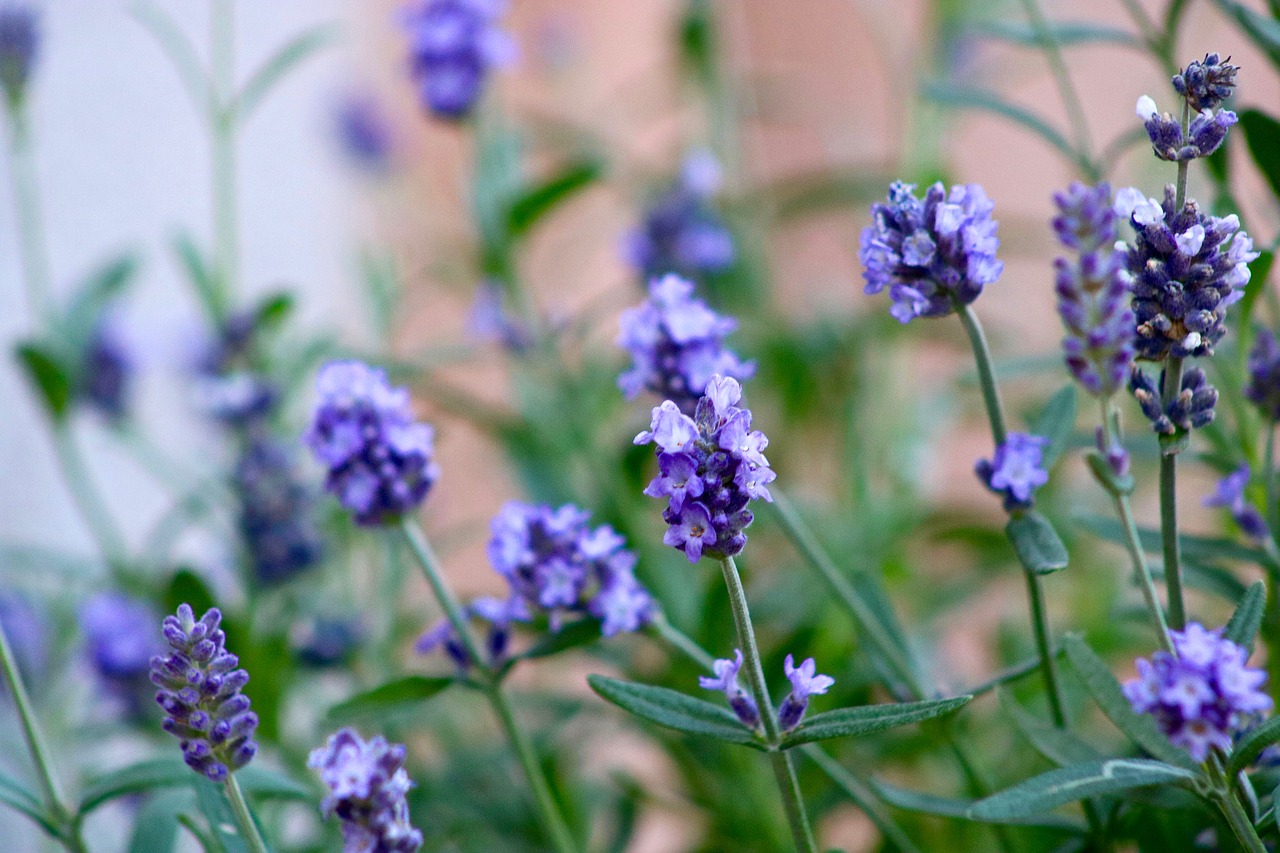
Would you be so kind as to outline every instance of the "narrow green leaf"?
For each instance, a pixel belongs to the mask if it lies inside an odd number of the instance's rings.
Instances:
[[[189,234],[185,232],[179,232],[172,239],[172,247],[175,254],[208,317],[221,322],[227,310],[225,297],[221,290],[216,272]]]
[[[547,631],[520,656],[521,659],[535,659],[550,656],[595,642],[601,638],[601,627],[598,619],[588,618],[563,626],[556,632]]]
[[[1046,471],[1051,467],[1068,445],[1074,430],[1077,413],[1077,392],[1074,383],[1066,385],[1050,398],[1031,424],[1031,433],[1048,438],[1049,444],[1043,449],[1042,466]]]
[[[508,212],[508,229],[511,234],[517,236],[524,234],[556,208],[596,181],[603,172],[602,164],[595,160],[585,160],[568,165],[546,180],[527,190],[514,200]]]
[[[196,776],[194,782],[197,800],[201,812],[205,818],[213,837],[223,849],[223,853],[250,853],[248,844],[242,834],[223,786],[215,783],[201,776]]]
[[[197,51],[191,41],[173,19],[150,2],[138,2],[131,11],[134,18],[149,31],[176,71],[186,90],[196,111],[203,114],[213,96],[213,87],[201,64]]]
[[[259,799],[294,800],[310,801],[316,796],[311,789],[281,772],[256,764],[251,764],[236,772],[236,777],[246,795]]]
[[[16,352],[17,357],[51,417],[55,421],[61,421],[67,414],[72,397],[74,373],[51,347],[43,343],[31,341],[18,345]]]
[[[1234,746],[1230,758],[1229,766],[1230,774],[1234,775],[1250,766],[1266,748],[1280,740],[1280,716],[1273,716],[1244,735]]]
[[[1085,455],[1086,462],[1096,480],[1110,493],[1114,495],[1125,495],[1132,494],[1135,484],[1134,478],[1130,474],[1118,475],[1104,455],[1096,450],[1090,450]]]
[[[1049,28],[1053,41],[1064,47],[1081,44],[1096,43],[1109,43],[1139,48],[1143,46],[1141,39],[1126,30],[1085,22],[1058,21],[1050,24]],[[1046,40],[1042,38],[1035,28],[1026,23],[1001,20],[978,21],[970,29],[979,35],[1029,47],[1044,47]]]
[[[456,680],[450,677],[432,677],[413,675],[393,680],[361,693],[332,707],[327,714],[335,719],[401,712],[415,707],[450,687]]]
[[[1064,640],[1064,646],[1071,664],[1102,711],[1118,729],[1150,754],[1166,762],[1192,770],[1197,769],[1197,765],[1185,751],[1175,746],[1161,733],[1151,715],[1140,715],[1134,712],[1120,685],[1104,662],[1100,659],[1078,634],[1068,634]]]
[[[1064,804],[1094,796],[1117,793],[1148,785],[1188,784],[1198,779],[1195,773],[1160,762],[1143,759],[1110,759],[1080,764],[1047,772],[975,803],[968,813],[972,819],[998,821],[1044,813]]]
[[[924,83],[922,90],[923,96],[938,103],[951,107],[975,109],[994,113],[1009,119],[1042,138],[1073,162],[1078,162],[1079,156],[1067,138],[1042,117],[1026,109],[1008,102],[993,92],[975,87],[935,81]]]
[[[177,789],[154,794],[139,808],[134,823],[134,829],[130,842],[129,853],[170,853],[174,848],[178,831],[178,816],[184,813],[194,811],[196,803],[195,793],[189,789]]]
[[[1239,123],[1244,135],[1251,157],[1269,184],[1273,195],[1280,196],[1280,121],[1256,109],[1248,109],[1239,112]]]
[[[1105,757],[1091,746],[1069,731],[1052,725],[1022,708],[1008,691],[997,688],[996,695],[1003,711],[1010,716],[1018,730],[1037,751],[1048,760],[1060,766],[1068,766],[1101,759]]]
[[[799,744],[855,735],[861,735],[918,722],[951,713],[969,702],[973,697],[966,695],[952,698],[905,703],[882,704],[840,709],[812,716],[783,737],[782,748],[789,748]]]
[[[962,820],[969,820],[969,813],[975,802],[906,789],[875,779],[868,779],[869,784],[881,800],[890,805],[906,811]],[[1081,822],[1055,815],[1038,815],[1011,818],[998,822],[1042,827],[1084,833],[1085,827]]]
[[[588,675],[588,682],[591,688],[604,699],[637,716],[662,726],[690,734],[714,738],[759,749],[765,748],[754,732],[747,729],[730,710],[670,689],[620,680],[597,675]]]
[[[141,761],[101,776],[90,782],[82,794],[79,809],[79,815],[88,814],[108,801],[124,796],[158,788],[170,788],[188,785],[199,776],[177,756]]]
[[[1066,548],[1053,525],[1046,517],[1034,510],[1029,510],[1011,518],[1005,527],[1005,531],[1023,567],[1030,572],[1041,575],[1053,573],[1067,567],[1069,559]]]
[[[294,69],[321,49],[337,41],[339,31],[336,26],[325,24],[306,30],[284,45],[250,76],[237,96],[233,106],[235,119],[242,122],[248,118],[271,90]]]
[[[279,328],[289,317],[295,306],[295,300],[293,294],[286,292],[280,292],[269,295],[261,300],[256,307],[255,312],[258,318],[256,328],[267,330]]]
[[[1262,549],[1248,546],[1226,538],[1197,536],[1180,534],[1183,556],[1195,560],[1237,560],[1271,566],[1271,560]],[[1109,517],[1094,515],[1084,515],[1073,519],[1077,525],[1102,538],[1121,544],[1125,541],[1123,531],[1118,521]],[[1146,553],[1159,553],[1161,549],[1160,531],[1150,528],[1139,528],[1139,539]]]
[[[1224,629],[1224,636],[1247,650],[1251,650],[1263,619],[1267,597],[1266,583],[1259,579],[1249,587]]]
[[[1239,24],[1241,29],[1264,51],[1275,65],[1280,69],[1280,20],[1257,12],[1234,0],[1215,0],[1216,5]]]
[[[138,271],[140,264],[137,254],[126,253],[111,260],[94,269],[79,286],[69,305],[65,316],[66,334],[71,341],[77,344],[87,340],[104,312],[113,301],[117,299]]]
[[[48,833],[54,835],[57,831],[54,823],[47,814],[38,796],[18,780],[0,770],[0,802],[11,807],[29,818]]]

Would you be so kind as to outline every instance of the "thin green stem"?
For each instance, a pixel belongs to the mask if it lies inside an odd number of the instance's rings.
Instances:
[[[956,310],[969,337],[975,360],[984,403],[995,446],[998,447],[1005,442],[1007,434],[1004,416],[990,354],[990,349],[980,322],[970,305],[957,305]]]
[[[1213,755],[1207,763],[1209,774],[1217,789],[1215,798],[1220,810],[1226,819],[1238,841],[1248,853],[1266,853],[1267,849],[1261,840],[1254,825],[1237,798],[1234,788],[1227,779],[1217,755]]]
[[[1065,729],[1067,725],[1061,686],[1057,671],[1056,661],[1049,635],[1050,631],[1044,599],[1041,576],[1029,571],[1025,571],[1032,617],[1033,630],[1040,660],[1041,669],[1045,683],[1053,722],[1059,729]]]
[[[1280,502],[1277,501],[1275,467],[1275,437],[1277,421],[1269,418],[1266,422],[1267,435],[1265,446],[1263,465],[1264,489],[1264,517],[1267,521],[1270,530],[1280,533]]]
[[[235,102],[235,0],[213,0],[210,37],[212,90],[208,110],[208,126],[211,141],[214,257],[218,272],[216,309],[221,316],[213,318],[221,322],[233,301],[239,277],[237,162],[236,140],[238,125],[232,106]]]
[[[894,641],[886,628],[869,604],[865,601],[820,545],[816,536],[787,496],[773,487],[773,507],[786,535],[846,608],[864,636],[887,663],[899,682],[887,685],[897,698],[924,698],[919,679],[903,650]]]
[[[1068,113],[1075,137],[1075,143],[1081,163],[1091,180],[1097,180],[1099,172],[1097,165],[1092,158],[1092,150],[1086,113],[1078,93],[1072,81],[1058,41],[1048,20],[1036,0],[1022,0],[1024,8],[1050,67],[1062,101]]]
[[[550,836],[554,847],[560,853],[575,853],[576,846],[554,800],[531,744],[517,723],[501,685],[495,681],[485,692],[520,762],[534,795],[544,827]]]
[[[401,529],[437,600],[467,653],[469,659],[478,667],[487,669],[487,658],[480,653],[480,646],[474,637],[462,607],[445,580],[438,560],[427,538],[415,519],[407,513],[400,521]]]
[[[53,424],[53,438],[55,454],[72,497],[102,556],[118,579],[122,578],[128,564],[128,550],[123,536],[106,501],[96,487],[72,434],[70,424],[64,421]]]
[[[64,803],[32,704],[4,628],[0,624],[0,667],[10,688],[14,704],[18,712],[23,734],[43,791],[45,809],[58,831],[58,839],[70,853],[84,853],[84,845],[71,812]]]
[[[57,315],[51,289],[52,278],[43,228],[35,161],[28,116],[24,106],[10,112],[10,168],[24,277],[31,312],[51,323]]]
[[[770,760],[781,794],[795,846],[798,851],[817,851],[817,845],[804,808],[803,799],[793,761],[789,752],[779,751],[770,754]]]
[[[225,781],[224,787],[234,815],[242,835],[251,853],[268,853],[268,849],[259,832],[251,811],[234,774],[230,774]]]
[[[1176,473],[1177,452],[1163,452],[1160,459],[1160,507],[1162,551],[1168,595],[1168,625],[1175,630],[1181,630],[1186,623],[1177,517]],[[1183,359],[1170,357],[1166,363],[1162,391],[1163,406],[1167,409],[1176,397],[1182,383]]]
[[[777,717],[769,695],[743,585],[733,557],[725,557],[718,560],[727,588],[739,646],[744,656],[744,665],[750,690],[759,710],[765,737],[769,744],[775,746],[779,743],[781,734]],[[774,768],[797,850],[816,853],[817,848],[805,808],[794,779],[794,771],[789,762],[783,769],[775,760]],[[784,768],[790,774],[790,780],[782,773]]]
[[[1177,165],[1174,212],[1180,213],[1186,201],[1189,160],[1180,160]],[[1181,114],[1182,139],[1186,140],[1188,135],[1190,118],[1190,105],[1184,98]]]

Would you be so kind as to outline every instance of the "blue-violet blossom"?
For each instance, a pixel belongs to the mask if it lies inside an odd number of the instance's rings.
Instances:
[[[80,606],[78,615],[85,642],[87,655],[97,675],[110,686],[125,686],[149,673],[152,657],[161,651],[161,640],[156,628],[156,615],[147,603],[118,592],[105,592],[93,595]]]
[[[170,647],[169,655],[151,658],[151,681],[160,688],[155,699],[167,715],[161,727],[179,739],[185,762],[212,781],[221,782],[232,772],[245,766],[256,754],[257,746],[252,737],[259,719],[250,709],[250,700],[241,691],[249,680],[248,672],[238,667],[239,659],[225,650],[225,634],[220,628],[221,612],[212,607],[197,621],[190,606],[181,604],[175,616],[167,616],[163,622],[163,633]]]
[[[736,254],[733,236],[712,204],[721,182],[720,166],[712,155],[704,151],[693,153],[686,158],[679,179],[649,206],[641,223],[624,237],[622,247],[623,259],[648,280],[672,272],[695,279],[727,269],[733,264]]]
[[[731,377],[713,376],[691,419],[670,399],[653,409],[650,429],[635,436],[635,444],[656,443],[660,473],[643,491],[648,496],[667,499],[668,504],[662,515],[669,526],[663,542],[683,551],[692,564],[705,555],[715,558],[731,557],[741,552],[748,538],[744,531],[754,518],[748,504],[756,498],[773,501],[767,485],[776,478],[763,452],[769,441],[759,430],[751,430],[751,411],[736,405],[742,397],[739,383]]]
[[[975,466],[975,473],[991,491],[1003,496],[1004,509],[1010,512],[1028,509],[1034,505],[1034,492],[1048,481],[1048,474],[1043,467],[1043,451],[1049,442],[1047,438],[1037,435],[1015,432],[1011,432],[997,449],[991,460],[981,459]]]
[[[864,267],[865,293],[876,294],[888,287],[893,304],[889,312],[903,324],[917,317],[941,317],[975,301],[985,286],[999,279],[1004,263],[996,258],[998,224],[991,216],[994,206],[979,184],[955,185],[948,193],[941,182],[930,187],[922,200],[914,195],[915,186],[898,181],[890,186],[887,202],[872,205],[873,224],[862,230],[859,258]]]
[[[738,684],[738,676],[744,662],[743,654],[740,649],[734,649],[734,659],[718,659],[714,661],[712,667],[715,676],[699,676],[699,685],[704,689],[722,691],[730,707],[742,723],[753,731],[760,723],[759,711],[754,699]]]
[[[1251,476],[1250,466],[1246,463],[1217,482],[1214,493],[1202,499],[1205,507],[1219,507],[1228,509],[1235,522],[1246,535],[1257,540],[1265,540],[1269,534],[1267,524],[1259,511],[1246,499],[1245,492]]]
[[[28,5],[11,4],[0,7],[0,85],[3,89],[10,108],[14,108],[22,99],[39,50],[40,36],[36,11]]]
[[[1125,255],[1113,250],[1117,235],[1117,216],[1113,208],[1111,188],[1106,182],[1091,188],[1074,181],[1067,190],[1053,195],[1059,214],[1053,221],[1053,228],[1061,244],[1079,255],[1073,260],[1061,257],[1055,260],[1055,284],[1059,314],[1069,335],[1062,341],[1066,364],[1074,377],[1091,394],[1106,397],[1125,385],[1134,355],[1134,318],[1129,306],[1129,277],[1124,268]]]
[[[1245,388],[1245,396],[1259,408],[1265,418],[1272,421],[1280,420],[1280,345],[1272,331],[1264,329],[1258,332],[1248,358],[1248,381]]]
[[[1184,749],[1197,761],[1205,761],[1213,749],[1231,749],[1233,733],[1243,728],[1259,714],[1272,708],[1274,702],[1261,688],[1267,677],[1265,672],[1246,666],[1248,651],[1222,636],[1222,629],[1210,631],[1197,623],[1189,623],[1183,631],[1169,631],[1175,654],[1158,650],[1150,660],[1137,659],[1138,677],[1124,684],[1124,692],[1136,713],[1152,714],[1161,730],[1173,744]]]
[[[316,523],[313,493],[301,479],[289,447],[260,436],[251,436],[233,473],[234,489],[240,500],[239,527],[248,551],[254,577],[260,583],[267,586],[278,585],[317,565],[323,556],[323,541]]]
[[[354,517],[359,525],[377,525],[392,521],[422,502],[439,474],[434,458],[433,428],[414,420],[407,390],[389,385],[384,372],[357,361],[327,363],[320,371],[316,382],[320,398],[305,440],[317,459],[328,468],[326,487]]]
[[[316,771],[328,790],[319,807],[326,818],[336,815],[341,822],[345,853],[415,853],[423,843],[422,834],[411,825],[406,795],[414,785],[404,767],[406,752],[404,745],[388,743],[381,735],[364,742],[353,729],[343,728],[330,736],[325,746],[311,751],[307,764]]]
[[[737,320],[719,315],[694,295],[694,284],[672,273],[650,282],[648,300],[622,313],[617,344],[629,352],[633,361],[632,367],[619,376],[618,384],[628,398],[634,398],[644,389],[673,402],[687,415],[693,413],[712,376],[717,374],[745,381],[755,374],[755,363],[742,361],[724,345],[724,338],[737,328]]]
[[[1171,80],[1173,87],[1188,103],[1192,109],[1198,111],[1215,109],[1223,101],[1230,97],[1235,86],[1235,77],[1240,67],[1229,64],[1230,56],[1223,60],[1218,53],[1207,53],[1204,59],[1192,62]]]
[[[452,120],[461,119],[470,113],[481,96],[491,68],[505,64],[514,58],[514,44],[506,33],[496,25],[505,10],[505,3],[500,0],[413,0],[404,11],[401,20],[409,40],[412,74],[424,106],[440,118]]]
[[[795,667],[793,656],[788,654],[784,661],[784,671],[792,686],[792,690],[779,707],[778,715],[780,728],[785,732],[794,728],[802,721],[808,706],[810,696],[825,694],[835,681],[832,677],[816,673],[816,665],[813,658],[807,658],[799,667]]]
[[[1180,392],[1167,405],[1163,405],[1159,385],[1144,371],[1135,367],[1131,372],[1129,386],[1131,392],[1137,401],[1144,416],[1152,423],[1153,429],[1157,434],[1170,436],[1205,426],[1213,421],[1218,394],[1216,388],[1209,384],[1205,372],[1199,367],[1184,370]],[[1160,386],[1164,381],[1165,372],[1161,371]]]

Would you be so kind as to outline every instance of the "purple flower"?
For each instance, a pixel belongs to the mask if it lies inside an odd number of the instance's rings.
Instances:
[[[278,585],[317,565],[323,557],[323,541],[316,524],[313,493],[301,480],[288,448],[274,441],[256,435],[250,437],[233,473],[232,486],[240,501],[239,526],[250,560],[254,578],[264,586]]]
[[[1203,506],[1227,508],[1235,522],[1246,535],[1257,540],[1265,540],[1269,534],[1267,526],[1260,512],[1246,499],[1245,494],[1251,475],[1250,466],[1246,463],[1218,482],[1214,494],[1204,497]]]
[[[1062,342],[1066,364],[1074,377],[1089,392],[1099,396],[1109,396],[1125,384],[1134,355],[1134,317],[1128,306],[1129,277],[1124,268],[1124,256],[1114,251],[1117,231],[1110,186],[1104,183],[1092,188],[1075,181],[1066,191],[1054,195],[1059,214],[1053,221],[1054,230],[1063,245],[1079,254],[1074,262],[1061,257],[1055,260],[1055,285],[1058,301],[1058,310],[1069,335]]]
[[[1218,394],[1217,389],[1208,384],[1205,372],[1200,367],[1184,370],[1180,393],[1166,406],[1162,406],[1159,385],[1144,371],[1135,367],[1130,374],[1129,388],[1145,417],[1151,422],[1156,433],[1170,436],[1204,426],[1213,421]],[[1164,372],[1161,371],[1160,385],[1164,383]]]
[[[1266,418],[1273,421],[1280,420],[1280,346],[1275,337],[1269,330],[1263,329],[1258,332],[1248,358],[1248,382],[1245,389],[1245,396],[1255,404]]]
[[[79,608],[79,619],[84,636],[87,655],[98,675],[108,682],[126,682],[144,675],[149,671],[151,658],[162,650],[162,642],[156,628],[156,618],[150,606],[142,601],[117,592],[107,592],[92,596]]]
[[[754,499],[772,500],[767,485],[776,478],[763,452],[768,440],[761,432],[751,430],[751,411],[737,406],[741,396],[740,384],[731,377],[713,376],[691,419],[670,399],[654,409],[650,429],[635,436],[635,444],[657,444],[660,473],[644,490],[645,495],[668,499],[663,516],[669,527],[664,536],[664,543],[682,550],[694,564],[705,554],[717,558],[740,554],[747,540],[744,531],[754,518],[747,506]]]
[[[784,671],[793,688],[779,707],[779,725],[783,731],[788,731],[796,727],[802,720],[807,709],[810,695],[824,695],[835,682],[832,677],[816,673],[816,665],[813,658],[808,658],[798,667],[794,666],[793,656],[788,654],[784,661]]]
[[[0,7],[0,85],[3,89],[11,109],[15,109],[22,99],[38,54],[40,39],[37,14],[34,9],[24,4],[13,4]]]
[[[1213,347],[1227,331],[1224,322],[1226,307],[1243,297],[1243,288],[1250,278],[1248,263],[1259,256],[1234,214],[1221,218],[1201,213],[1195,201],[1187,201],[1180,211],[1176,209],[1174,187],[1166,186],[1163,203],[1134,193],[1117,194],[1117,209],[1128,218],[1135,232],[1134,242],[1121,248],[1132,283],[1132,307],[1135,318],[1137,358],[1155,361],[1213,354]]]
[[[160,688],[155,700],[166,713],[163,729],[179,739],[186,764],[213,781],[221,782],[232,772],[245,766],[256,754],[257,746],[252,737],[258,723],[258,716],[251,711],[249,698],[240,692],[250,679],[246,671],[238,668],[239,659],[225,650],[225,633],[219,628],[221,612],[212,607],[197,621],[190,606],[182,603],[176,615],[164,618],[163,631],[170,648],[168,656],[154,656],[150,662],[150,680]]]
[[[991,460],[980,460],[975,467],[976,473],[991,491],[1004,496],[1004,508],[1009,511],[1029,509],[1034,503],[1034,491],[1048,482],[1048,475],[1042,466],[1044,448],[1049,444],[1048,439],[1041,436],[1023,433],[1013,432],[1008,434],[1004,443],[999,446]]]
[[[395,136],[391,123],[380,102],[369,92],[351,92],[342,100],[335,111],[334,124],[337,138],[343,151],[353,163],[374,173],[382,173],[388,169],[395,147]]]
[[[1197,623],[1189,623],[1184,631],[1170,631],[1175,654],[1158,650],[1149,661],[1142,659],[1137,660],[1138,678],[1125,682],[1124,691],[1135,712],[1151,714],[1160,728],[1173,744],[1186,750],[1197,761],[1205,761],[1213,749],[1229,750],[1233,742],[1232,734],[1249,726],[1258,715],[1271,709],[1274,702],[1260,689],[1268,676],[1263,671],[1247,667],[1247,650],[1222,636],[1222,629],[1210,631]]]
[[[506,33],[497,27],[497,20],[505,10],[505,4],[496,0],[413,0],[404,11],[401,20],[409,40],[413,76],[424,106],[438,117],[451,120],[461,119],[470,113],[482,93],[490,68],[507,64],[514,56],[514,44]]]
[[[1171,80],[1173,87],[1187,102],[1194,111],[1213,110],[1232,95],[1235,85],[1235,76],[1240,68],[1229,64],[1230,56],[1224,61],[1218,53],[1207,53],[1203,61],[1193,61]]]
[[[629,352],[633,362],[632,367],[618,378],[618,384],[628,398],[635,398],[643,388],[676,403],[681,411],[691,415],[711,376],[718,374],[744,381],[754,375],[755,363],[743,362],[723,345],[725,337],[737,328],[736,320],[718,314],[694,296],[694,284],[676,275],[667,275],[650,283],[648,299],[641,305],[623,312],[617,344]]]
[[[290,634],[291,643],[300,661],[307,666],[322,668],[341,665],[348,660],[364,638],[365,630],[359,618],[355,616],[327,615],[318,615],[300,624],[296,624]]]
[[[715,677],[699,676],[699,685],[704,689],[722,691],[732,709],[742,723],[749,728],[754,729],[760,724],[760,718],[758,708],[754,700],[739,684],[737,679],[745,658],[740,649],[734,649],[734,659],[716,659],[712,667]]]
[[[330,736],[325,746],[311,751],[307,767],[315,769],[328,790],[319,807],[326,818],[337,815],[341,822],[344,841],[344,853],[415,853],[423,843],[422,834],[411,825],[406,795],[414,785],[404,767],[407,749],[401,744],[390,744],[380,735],[365,741],[351,728],[343,728]]]
[[[511,353],[526,353],[534,344],[533,336],[527,325],[507,312],[503,306],[503,291],[500,285],[493,281],[485,281],[478,287],[468,315],[467,331],[478,340],[497,342]]]
[[[1004,266],[996,257],[999,241],[996,234],[998,225],[990,216],[994,207],[978,184],[953,186],[948,194],[942,183],[932,185],[921,200],[914,195],[914,185],[894,181],[890,188],[887,202],[872,205],[873,224],[862,230],[859,257],[864,267],[865,293],[876,294],[888,288],[893,304],[889,312],[903,324],[917,317],[940,317],[951,313],[960,305],[970,304],[980,295],[984,287],[998,279]]]
[[[134,369],[130,354],[121,337],[113,317],[104,314],[95,324],[83,351],[75,390],[76,396],[97,410],[110,422],[117,423],[123,420],[127,414]]]
[[[736,254],[733,237],[712,204],[712,198],[718,192],[721,182],[721,166],[709,152],[699,151],[689,155],[684,162],[679,179],[650,205],[641,224],[625,236],[623,243],[623,258],[645,278],[650,279],[671,273],[695,279],[725,270],[733,264]]]
[[[1214,111],[1207,109],[1196,113],[1184,135],[1179,119],[1168,113],[1160,113],[1153,99],[1145,95],[1137,101],[1135,111],[1142,120],[1155,154],[1159,159],[1176,162],[1184,162],[1211,155],[1224,141],[1228,131],[1238,120],[1236,114],[1229,110]]]
[[[362,526],[388,523],[421,503],[439,475],[434,459],[432,427],[414,421],[406,389],[390,387],[384,372],[359,362],[331,362],[322,368],[316,381],[320,399],[305,440],[317,459],[328,468],[326,487]]]
[[[43,682],[48,665],[50,642],[49,625],[44,612],[35,606],[27,595],[11,588],[0,589],[0,623],[8,639],[21,675],[29,688],[36,686]],[[4,693],[6,686],[0,682],[0,696]]]

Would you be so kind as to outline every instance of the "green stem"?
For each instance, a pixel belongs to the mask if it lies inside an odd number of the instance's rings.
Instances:
[[[724,557],[718,560],[727,588],[739,646],[744,656],[744,665],[750,690],[759,710],[765,737],[769,744],[776,747],[781,736],[778,720],[769,695],[745,593],[735,561],[732,557]],[[784,765],[774,759],[774,769],[797,851],[816,853],[817,848],[807,814],[794,777],[794,769],[788,760]]]
[[[1003,412],[987,340],[978,318],[969,305],[958,305],[956,310],[969,337],[975,360],[984,403],[993,438],[994,445],[998,447],[1005,442],[1007,434]]]
[[[32,146],[29,122],[25,107],[21,106],[10,113],[10,169],[14,198],[24,279],[32,312],[52,323],[56,315],[55,306],[51,291],[51,273],[43,230],[35,162]]]
[[[1177,171],[1175,189],[1175,202],[1174,207],[1175,215],[1181,213],[1186,200],[1189,163],[1189,160],[1180,160],[1177,164]],[[1181,124],[1182,136],[1185,142],[1188,134],[1190,119],[1190,105],[1184,98],[1181,114]]]
[[[1273,419],[1268,419],[1263,465],[1264,489],[1264,516],[1272,533],[1272,537],[1280,534],[1280,503],[1277,502],[1274,464],[1275,458],[1275,437],[1277,422]]]
[[[123,536],[114,519],[107,503],[96,487],[77,446],[69,424],[64,421],[53,424],[53,438],[55,454],[74,502],[106,561],[117,579],[122,579],[128,565],[128,551]]]
[[[1097,181],[1100,172],[1092,158],[1091,145],[1086,114],[1078,94],[1073,84],[1058,41],[1050,24],[1036,0],[1022,0],[1033,30],[1042,47],[1054,78],[1062,101],[1067,110],[1076,139],[1076,145],[1081,165],[1090,180]]]
[[[57,838],[70,853],[84,853],[84,845],[71,812],[64,803],[52,768],[52,764],[37,721],[32,704],[4,628],[0,624],[0,666],[10,687],[14,703],[18,712],[24,737],[42,788],[45,808],[57,832]]]
[[[530,744],[517,724],[500,683],[474,637],[462,607],[445,581],[437,558],[428,540],[414,519],[407,515],[401,518],[401,529],[435,596],[477,671],[481,673],[484,692],[500,722],[522,766],[535,799],[539,816],[558,853],[575,853],[576,848],[571,835],[552,797],[549,787]]]
[[[1266,853],[1267,849],[1261,840],[1253,823],[1238,800],[1233,787],[1227,779],[1216,755],[1207,762],[1209,773],[1218,789],[1216,799],[1218,806],[1240,844],[1249,853]]]
[[[837,567],[819,543],[816,536],[792,503],[780,490],[773,488],[773,507],[784,531],[800,553],[816,571],[848,611],[864,636],[887,663],[900,682],[887,685],[892,693],[899,698],[906,696],[916,699],[924,698],[919,679],[903,650],[899,647],[872,608],[859,594],[853,585]]]
[[[236,139],[238,124],[233,108],[235,101],[235,0],[213,0],[210,37],[212,86],[208,118],[211,139],[214,257],[218,273],[214,310],[219,314],[214,320],[224,320],[238,286],[239,270],[237,169]]]
[[[1182,630],[1185,624],[1185,612],[1180,555],[1180,543],[1177,526],[1176,468],[1177,453],[1164,452],[1160,459],[1160,508],[1162,551],[1168,595],[1168,625],[1175,630]],[[1182,384],[1183,359],[1170,357],[1166,363],[1162,392],[1163,406],[1167,409],[1170,403],[1175,399]]]
[[[1053,722],[1059,729],[1065,729],[1067,724],[1061,687],[1057,671],[1056,661],[1049,636],[1050,632],[1044,600],[1041,576],[1029,571],[1023,571],[1026,577],[1032,618],[1033,630],[1040,660],[1040,666],[1046,686]]]
[[[250,809],[234,774],[230,774],[224,783],[225,790],[240,830],[251,853],[268,853],[268,849],[259,832]]]

